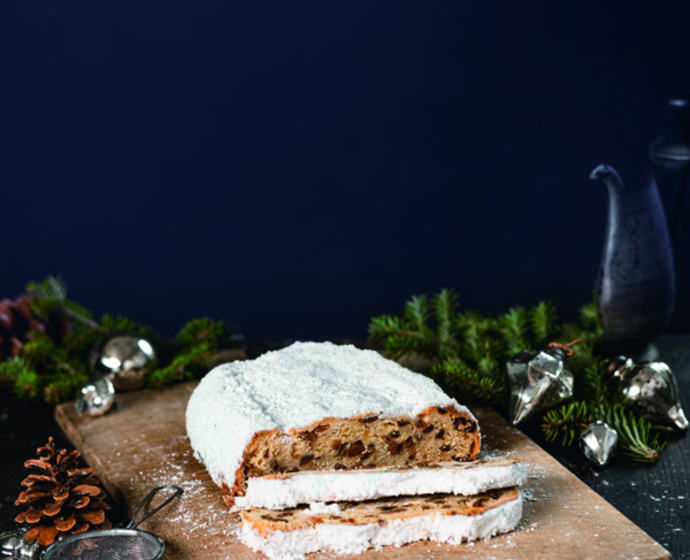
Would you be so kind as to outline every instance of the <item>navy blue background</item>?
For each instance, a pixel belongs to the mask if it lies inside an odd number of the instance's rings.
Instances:
[[[0,296],[16,297],[27,281],[59,273],[69,282],[72,297],[98,312],[118,311],[171,336],[189,318],[206,315],[225,320],[253,339],[364,337],[371,315],[401,311],[408,296],[455,287],[462,305],[489,313],[550,298],[567,319],[591,296],[603,241],[607,201],[604,187],[587,177],[599,162],[615,166],[629,185],[642,181],[647,144],[661,131],[668,116],[665,100],[686,93],[690,84],[690,9],[684,1],[570,2],[538,0],[488,2],[391,0],[336,2],[125,0],[99,2],[6,0],[0,6],[0,175],[4,250],[0,266]],[[690,330],[690,240],[678,245],[678,306],[672,329]]]

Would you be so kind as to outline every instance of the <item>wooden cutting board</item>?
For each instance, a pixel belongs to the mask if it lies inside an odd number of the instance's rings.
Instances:
[[[180,485],[185,491],[180,499],[139,526],[158,535],[166,541],[166,559],[205,560],[244,560],[265,558],[238,542],[239,517],[224,506],[220,490],[213,484],[204,467],[194,458],[185,429],[185,408],[194,384],[184,384],[162,391],[145,390],[117,395],[117,409],[100,418],[78,417],[72,402],[56,407],[56,420],[89,465],[94,468],[107,491],[129,516],[151,488],[166,484]],[[531,560],[542,558],[577,559],[626,559],[651,560],[672,558],[668,552],[528,438],[490,409],[475,409],[483,433],[482,456],[517,455],[525,462],[529,478],[524,490],[525,499],[522,519],[516,531],[484,541],[456,546],[441,545],[426,542],[407,545],[401,548],[388,547],[356,556],[361,560],[414,559],[444,560],[461,559]],[[336,558],[333,554],[311,554],[307,559]]]

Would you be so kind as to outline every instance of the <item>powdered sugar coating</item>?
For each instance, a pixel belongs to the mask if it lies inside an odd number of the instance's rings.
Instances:
[[[452,405],[471,416],[469,410],[447,395],[431,379],[411,371],[371,350],[360,350],[351,345],[338,345],[328,342],[297,342],[286,348],[267,353],[252,361],[234,362],[216,367],[204,377],[190,398],[186,413],[186,426],[195,455],[204,463],[215,484],[232,487],[245,450],[258,431],[278,429],[283,432],[304,427],[328,417],[347,418],[372,413],[384,417],[407,415],[413,416],[431,407]]]
[[[522,512],[522,497],[517,498],[474,516],[462,515],[446,515],[434,513],[385,521],[354,525],[320,523],[311,527],[289,531],[274,531],[262,536],[249,522],[243,521],[240,539],[253,550],[262,552],[271,560],[302,560],[307,553],[325,550],[338,554],[354,554],[363,552],[369,548],[379,549],[388,545],[401,546],[408,543],[425,540],[451,544],[482,539],[513,530],[519,522]]]

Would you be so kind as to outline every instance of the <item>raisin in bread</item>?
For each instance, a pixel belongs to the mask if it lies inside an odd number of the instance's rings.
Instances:
[[[382,467],[373,469],[330,471],[302,471],[295,473],[248,478],[246,495],[235,498],[235,504],[241,508],[264,508],[278,510],[316,502],[347,501],[362,501],[402,495],[421,495],[445,493],[467,495],[473,495],[492,489],[520,486],[526,481],[525,468],[518,458],[489,458],[463,463],[419,463],[413,467]]]
[[[254,550],[262,552],[272,560],[299,560],[307,553],[326,550],[339,554],[360,553],[369,548],[380,548],[387,545],[401,546],[408,543],[425,540],[453,544],[485,538],[513,530],[521,518],[522,498],[516,489],[490,490],[475,496],[442,495],[391,498],[367,502],[345,502],[334,504],[315,504],[310,508],[304,507],[279,511],[264,509],[244,510],[240,512],[242,519],[241,541]]]
[[[224,489],[229,505],[236,496],[244,495],[248,478],[307,470],[341,470],[390,466],[399,467],[419,462],[459,462],[473,459],[480,450],[480,436],[476,420],[469,411],[447,395],[429,378],[408,370],[373,351],[325,343],[306,342],[264,354],[255,360],[221,365],[207,374],[191,395],[186,414],[187,431],[196,457],[204,463],[213,481]]]

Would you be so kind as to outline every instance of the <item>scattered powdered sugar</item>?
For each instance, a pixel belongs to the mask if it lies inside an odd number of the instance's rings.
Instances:
[[[179,537],[179,542],[188,542],[192,539],[205,539],[216,536],[228,544],[239,534],[240,521],[223,502],[219,489],[209,480],[207,475],[199,465],[189,445],[187,436],[173,438],[165,444],[150,447],[147,451],[147,457],[140,457],[136,454],[129,454],[126,459],[134,465],[141,464],[146,470],[135,470],[136,474],[126,482],[130,494],[143,496],[156,487],[168,485],[178,486],[184,490],[181,496],[146,522],[146,529],[156,533],[158,527],[165,527],[165,534],[174,534]],[[161,491],[160,495],[153,498],[152,505],[159,503],[169,495],[166,491]],[[152,467],[150,456],[166,457]]]
[[[186,426],[195,455],[205,464],[215,484],[232,487],[246,447],[258,431],[276,429],[287,431],[310,425],[327,417],[345,418],[372,413],[381,416],[415,415],[430,407],[454,405],[458,410],[469,413],[467,409],[448,396],[429,378],[411,371],[371,350],[360,350],[351,345],[336,345],[332,343],[298,342],[286,348],[264,354],[255,360],[234,362],[219,366],[207,374],[192,394],[186,411]]]

